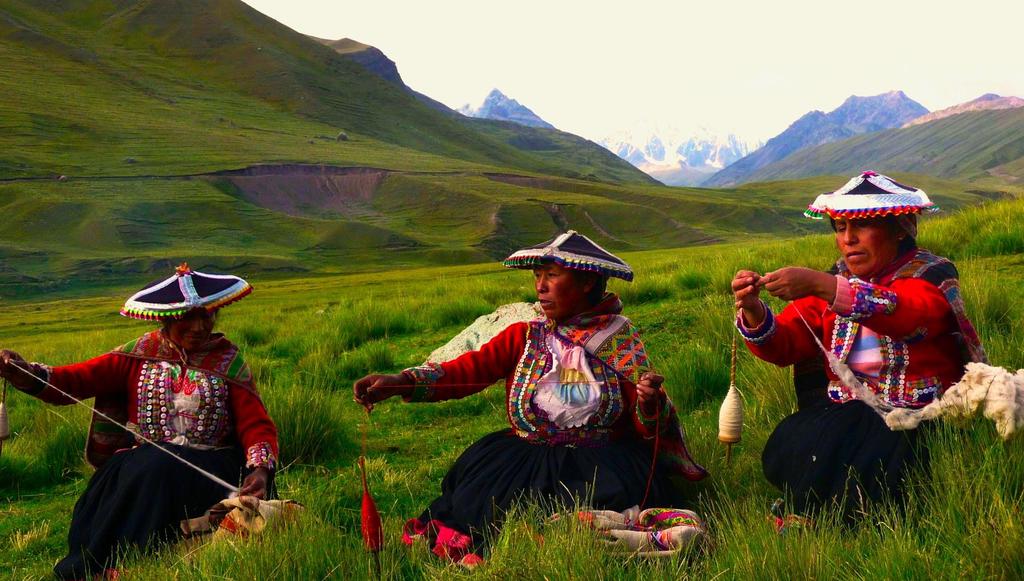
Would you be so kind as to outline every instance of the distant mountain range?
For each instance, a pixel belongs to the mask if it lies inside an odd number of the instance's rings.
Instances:
[[[499,89],[494,88],[486,97],[480,107],[473,107],[469,104],[464,105],[456,111],[468,117],[512,122],[524,126],[554,129],[555,127],[538,116],[530,109],[502,93]]]
[[[702,129],[687,133],[674,128],[648,127],[615,133],[597,141],[601,146],[651,177],[669,185],[684,186],[727,187],[749,182],[855,172],[868,166],[888,171],[922,172],[946,177],[991,175],[1017,182],[1024,174],[1024,146],[1014,141],[1014,131],[1021,131],[1015,115],[1004,116],[1009,125],[1004,127],[992,124],[989,116],[956,121],[955,127],[972,126],[971,135],[945,136],[946,125],[916,134],[893,133],[887,130],[917,127],[974,112],[1024,109],[1024,99],[988,93],[968,102],[931,112],[899,90],[867,97],[851,96],[832,112],[812,111],[797,119],[787,129],[764,144],[744,140],[733,134],[721,135]],[[519,149],[557,159],[567,156],[589,165],[594,156],[588,151],[594,143],[564,132],[530,133],[555,129],[527,107],[494,88],[479,107],[463,106],[456,111],[406,86],[394,62],[376,48],[347,38],[334,41],[316,39],[388,82],[398,86],[429,107],[452,116],[482,123],[473,127]],[[926,139],[950,139],[944,150]],[[626,177],[618,170],[614,170],[617,179]],[[483,120],[498,121],[499,125],[488,125]],[[964,149],[964,143],[973,143],[971,150]]]
[[[749,181],[758,182],[824,175],[850,175],[868,168],[884,172],[908,172],[946,178],[969,179],[996,177],[1003,181],[1024,183],[1024,106],[1012,109],[969,111],[916,125],[860,135],[844,140],[798,151],[784,159],[759,169],[748,176]]]
[[[841,106],[830,112],[812,111],[801,117],[780,134],[770,139],[764,146],[714,175],[701,185],[712,187],[731,186],[746,182],[761,168],[784,159],[798,151],[811,147],[843,140],[858,135],[897,127],[928,113],[927,109],[900,91],[890,92],[870,97],[850,96]]]
[[[987,93],[973,100],[930,113],[914,119],[902,126],[908,127],[929,122],[970,111],[1010,109],[1024,107],[1024,99],[1012,96],[1005,97],[992,93]]]
[[[721,136],[702,128],[691,135],[673,128],[660,127],[630,131],[621,131],[596,142],[648,175],[667,185],[698,185],[713,174],[758,148],[762,144],[745,141],[732,134]],[[553,129],[554,127],[520,102],[507,96],[498,89],[493,89],[478,108],[467,104],[459,108],[458,112],[468,117],[510,122],[521,126]]]
[[[703,129],[690,133],[671,128],[652,128],[633,131],[622,131],[597,142],[651,176],[668,185],[699,185],[710,176],[740,159],[760,147],[760,143],[746,141],[732,134],[722,135]]]

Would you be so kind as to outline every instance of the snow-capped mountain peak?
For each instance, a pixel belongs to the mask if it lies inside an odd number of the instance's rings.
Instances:
[[[634,129],[619,131],[597,142],[640,169],[669,185],[698,185],[706,178],[760,147],[760,143],[743,139],[731,133],[718,133],[703,127],[688,131],[669,126],[639,125]]]
[[[487,96],[479,107],[472,107],[469,103],[457,109],[460,114],[471,117],[507,121],[527,126],[554,129],[554,126],[539,117],[531,110],[514,99],[508,97],[495,87]]]

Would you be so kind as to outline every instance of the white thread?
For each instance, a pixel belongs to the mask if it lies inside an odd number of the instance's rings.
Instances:
[[[180,462],[192,468],[217,484],[222,486],[233,493],[238,491],[239,487],[231,484],[217,476],[207,471],[143,435],[139,433],[131,431],[128,427],[118,422],[109,416],[87,404],[81,400],[62,390],[46,380],[36,377],[34,373],[22,367],[13,361],[8,361],[11,365],[39,381],[75,402],[88,408],[98,415],[131,433],[136,437],[154,446],[158,449],[174,458]]]

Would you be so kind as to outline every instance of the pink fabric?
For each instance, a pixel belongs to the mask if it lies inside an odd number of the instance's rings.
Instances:
[[[740,329],[746,334],[751,335],[758,334],[763,328],[768,320],[767,314],[760,324],[754,327],[747,326],[742,311],[737,311],[737,322]],[[762,302],[767,312],[767,304],[766,306],[762,300]]]
[[[470,537],[443,525],[439,525],[435,544],[432,550],[436,555],[442,558],[447,558],[455,562],[459,562],[471,552],[470,549],[472,542]]]
[[[563,348],[560,357],[559,363],[563,368],[577,370],[587,374],[589,373],[589,366],[586,361],[584,349],[577,344],[567,348]]]
[[[847,363],[853,372],[863,379],[878,380],[884,363],[881,350],[881,343],[879,335],[865,326],[861,325],[847,359]]]
[[[471,552],[472,542],[471,537],[447,526],[437,520],[432,520],[425,523],[417,519],[409,519],[403,527],[402,542],[408,545],[412,545],[416,538],[425,538],[433,553],[439,557],[456,563],[477,564],[476,556]]]
[[[852,370],[863,379],[875,380],[879,378],[883,364],[880,339],[878,334],[865,326],[861,325],[858,330],[855,340],[848,357],[847,362]],[[831,306],[831,310],[840,315],[845,316],[852,315],[855,291],[848,278],[836,275],[837,284],[835,298]]]
[[[852,313],[854,295],[852,286],[847,278],[838,275],[835,277],[837,282],[835,296],[831,306],[831,310],[836,313],[844,316]]]

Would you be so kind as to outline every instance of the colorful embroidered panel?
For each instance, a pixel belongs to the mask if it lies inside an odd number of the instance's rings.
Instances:
[[[249,447],[246,453],[246,468],[262,467],[272,471],[276,465],[276,458],[273,453],[271,445],[267,442],[260,442]]]
[[[552,368],[552,356],[546,345],[551,325],[536,321],[529,324],[526,346],[515,371],[507,402],[509,419],[517,435],[532,440],[542,441],[553,445],[571,443],[580,445],[604,443],[610,435],[608,429],[622,413],[623,403],[618,377],[606,373],[604,367],[594,359],[587,358],[595,379],[602,386],[601,401],[596,413],[582,427],[561,429],[539,412],[533,402],[539,380]]]
[[[414,402],[422,402],[431,400],[435,392],[434,383],[444,376],[444,371],[440,364],[433,362],[428,362],[422,365],[406,369],[402,372],[415,383],[412,394],[407,399],[407,401]]]
[[[856,373],[866,386],[896,407],[918,407],[922,405],[915,399],[906,397],[906,373],[910,363],[908,344],[883,335],[872,334],[872,338],[877,337],[879,354],[882,361],[878,377],[873,377],[860,373]],[[847,363],[862,328],[860,324],[848,318],[837,316],[833,328],[831,350],[840,361]],[[838,402],[844,402],[854,399],[850,390],[837,382],[832,382],[827,389],[830,398]]]
[[[194,447],[218,447],[232,444],[227,385],[222,378],[197,369],[183,369],[180,365],[159,361],[153,361],[142,364],[138,385],[137,430],[144,436],[152,440]]]
[[[896,309],[897,297],[896,293],[854,277],[849,279],[851,296],[851,313],[841,313],[854,320],[861,320],[876,315],[892,315]]]
[[[202,369],[222,377],[248,390],[258,396],[252,381],[252,372],[242,357],[238,348],[221,334],[214,333],[206,345],[186,356],[159,330],[154,330],[114,350],[113,353],[144,359],[186,364],[190,367]]]
[[[913,405],[913,407],[920,407],[929,404],[936,398],[943,388],[940,378],[933,376],[908,381],[904,384],[902,396],[903,400]]]

